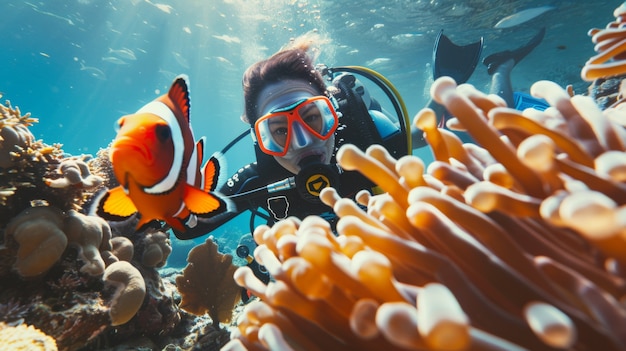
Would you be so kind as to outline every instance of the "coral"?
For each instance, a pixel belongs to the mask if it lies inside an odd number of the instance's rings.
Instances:
[[[89,156],[84,155],[79,157],[71,157],[63,159],[58,166],[57,170],[60,177],[54,179],[48,178],[44,179],[46,185],[55,188],[64,188],[72,186],[79,188],[95,188],[103,183],[102,177],[92,174],[91,173],[87,164],[85,161]]]
[[[5,106],[0,104],[0,177],[2,181],[0,189],[0,227],[4,227],[9,220],[25,209],[37,205],[47,205],[56,207],[64,211],[72,209],[80,210],[83,204],[89,203],[94,196],[95,192],[102,188],[103,176],[98,174],[94,171],[90,171],[93,160],[88,160],[88,155],[66,157],[60,144],[48,145],[39,140],[35,140],[28,127],[39,121],[28,114],[22,115],[18,108],[13,108],[8,101]]]
[[[261,226],[255,229],[255,258],[268,269],[275,281],[263,284],[247,266],[237,269],[235,280],[261,299],[247,305],[227,349],[303,349],[310,350],[343,349],[377,350],[386,349],[431,349],[462,350],[529,349],[622,350],[626,348],[626,309],[622,301],[626,293],[626,138],[626,111],[617,106],[601,110],[590,97],[570,94],[553,82],[541,81],[532,85],[530,94],[547,100],[551,106],[547,111],[509,109],[499,97],[485,94],[468,85],[457,85],[450,77],[443,77],[434,82],[430,95],[456,117],[449,124],[468,132],[477,144],[463,144],[456,134],[437,127],[433,110],[423,109],[413,123],[423,131],[436,160],[425,169],[422,160],[412,155],[395,160],[381,146],[372,146],[364,152],[349,144],[340,149],[336,158],[343,169],[360,171],[385,191],[381,195],[359,194],[356,201],[341,198],[333,188],[326,188],[319,197],[340,217],[334,234],[326,220],[313,216],[301,220],[289,219],[276,223],[273,227]]]
[[[112,334],[111,337],[121,341],[135,338],[139,334],[151,337],[155,339],[165,336],[171,335],[181,320],[181,311],[178,307],[175,297],[176,293],[176,287],[170,284],[166,284],[155,269],[138,264],[137,268],[141,273],[145,282],[146,290],[146,295],[143,304],[139,310],[129,322],[118,328],[111,329]]]
[[[126,261],[130,262],[132,260],[134,253],[134,247],[132,242],[128,238],[124,237],[115,237],[111,239],[112,251],[113,255],[119,260]]]
[[[18,326],[9,326],[3,323],[0,323],[0,348],[4,350],[23,351],[54,351],[58,350],[55,340],[41,331],[31,326],[22,325]]]
[[[11,186],[7,186],[9,187],[1,187],[0,190],[0,205],[6,206],[7,204],[7,199],[15,194],[16,188]]]
[[[160,230],[150,229],[145,232],[143,243],[143,250],[141,260],[142,265],[149,267],[163,267],[166,263],[168,257],[172,250],[169,234]]]
[[[4,303],[0,303],[0,321],[9,325],[13,326],[21,324],[28,312],[28,306],[22,305],[16,298],[11,298],[8,302]]]
[[[82,349],[91,342],[101,335],[108,326],[109,320],[108,308],[102,305],[101,301],[98,297],[98,293],[88,292],[74,291],[72,295],[77,301],[69,305],[58,306],[55,298],[48,301],[34,298],[32,302],[32,309],[26,319],[26,323],[31,324],[42,330],[55,339],[59,350],[64,351],[73,351]]]
[[[234,305],[239,301],[241,289],[237,285],[233,279],[233,274],[237,267],[232,264],[232,256],[219,253],[217,246],[210,237],[204,243],[193,248],[188,255],[188,264],[185,268],[182,275],[176,277],[176,284],[182,297],[180,307],[185,310],[196,315],[209,314],[216,328],[220,327],[218,322],[227,323],[231,320]]]
[[[108,223],[99,217],[85,215],[72,210],[65,214],[57,208],[50,206],[39,206],[27,209],[11,220],[5,231],[5,242],[10,246],[17,246],[17,253],[14,268],[22,277],[35,277],[43,275],[61,258],[68,244],[75,245],[78,249],[80,259],[85,263],[80,271],[96,276],[104,273],[105,264],[99,251],[111,251],[110,239],[111,233]]]
[[[71,296],[77,289],[85,284],[85,279],[68,272],[65,272],[58,280],[54,281],[48,281],[48,284],[52,291],[63,300],[71,300]]]
[[[102,218],[95,216],[87,216],[71,209],[64,218],[64,230],[70,243],[76,245],[79,249],[79,256],[84,263],[83,267],[81,267],[80,271],[96,276],[104,273],[105,265],[99,251],[108,251],[112,250],[110,241],[111,235],[111,231],[107,222]]]
[[[40,141],[35,141],[28,144],[25,149],[17,148],[20,150],[12,153],[12,164],[7,168],[0,167],[0,177],[2,181],[0,188],[0,203],[4,206],[0,206],[0,225],[5,226],[9,219],[29,207],[43,205],[53,206],[65,211],[72,209],[78,210],[92,197],[99,187],[91,188],[73,186],[62,188],[54,188],[46,185],[46,180],[58,177],[56,170],[63,161],[64,154],[59,145],[49,146]]]
[[[30,116],[30,112],[23,116],[18,108],[13,108],[8,100],[5,105],[0,105],[0,168],[9,168],[13,165],[15,153],[27,148],[33,141],[34,137],[27,127],[38,121]]]
[[[103,181],[103,189],[111,189],[119,185],[119,183],[116,178],[113,172],[112,164],[110,160],[109,151],[110,145],[106,148],[102,148],[97,152],[95,157],[89,161],[89,166],[93,173],[101,177]]]
[[[45,206],[27,208],[10,221],[5,231],[5,245],[13,240],[17,243],[18,246],[16,258],[13,267],[22,277],[37,277],[47,272],[61,257],[67,245],[67,238],[63,230],[63,213],[59,210],[53,207]]]
[[[116,326],[124,324],[133,318],[143,303],[146,293],[146,288],[144,280],[140,272],[128,262],[123,261],[113,263],[106,268],[103,278],[105,285],[109,285],[115,287],[115,292],[111,298],[110,307],[111,326]]]
[[[110,164],[86,155],[69,157],[61,150],[60,144],[50,145],[34,139],[28,128],[35,120],[7,103],[7,107],[0,107],[0,176],[2,180],[0,188],[0,289],[0,321],[13,325],[24,323],[40,329],[55,339],[59,350],[68,351],[99,348],[103,343],[110,344],[145,335],[157,340],[172,332],[180,321],[180,310],[176,304],[173,286],[165,288],[157,271],[133,261],[135,246],[145,247],[144,233],[135,233],[133,225],[126,226],[122,223],[113,228],[117,237],[113,237],[111,227],[101,218],[84,214],[83,208],[88,208],[98,192],[110,182],[107,176],[111,174]],[[167,259],[168,247],[162,245],[161,258],[154,262],[163,262]],[[166,245],[166,241],[156,235],[150,244]],[[141,269],[141,273],[129,263],[132,261]]]

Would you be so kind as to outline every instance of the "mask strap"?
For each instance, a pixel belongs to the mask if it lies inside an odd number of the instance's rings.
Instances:
[[[338,118],[342,118],[342,114],[339,110],[339,104],[337,100],[334,95],[330,94],[328,94],[327,98],[328,98]]]
[[[253,143],[257,143],[258,142],[254,126],[250,129],[250,134],[253,141]]]

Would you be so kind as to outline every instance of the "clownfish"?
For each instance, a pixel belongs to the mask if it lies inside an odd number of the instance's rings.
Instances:
[[[196,141],[193,135],[189,117],[190,105],[187,75],[177,76],[168,92],[144,106],[135,113],[121,117],[117,123],[117,134],[110,147],[109,155],[115,177],[120,185],[107,191],[99,202],[97,213],[107,219],[125,219],[138,212],[140,219],[136,229],[154,220],[161,220],[176,230],[184,232],[186,223],[193,228],[195,215],[212,216],[227,211],[229,202],[215,191],[221,171],[218,156],[212,156],[201,169],[204,145],[204,138]]]

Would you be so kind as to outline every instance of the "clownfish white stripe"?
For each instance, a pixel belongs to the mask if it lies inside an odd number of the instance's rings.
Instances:
[[[149,113],[158,116],[166,121],[170,128],[174,149],[174,157],[172,165],[166,177],[158,183],[151,187],[143,189],[146,193],[157,194],[168,192],[175,186],[179,178],[182,168],[184,152],[184,144],[182,132],[178,120],[168,106],[159,101],[152,101],[140,109],[136,114]]]
[[[191,185],[195,185],[195,183],[199,166],[198,161],[198,152],[197,145],[198,144],[194,145],[193,151],[187,169],[187,183]],[[202,142],[201,142],[203,146],[204,143],[204,137],[201,138]],[[192,131],[192,135],[193,137],[193,133]]]
[[[181,214],[182,212],[185,208],[185,204],[183,203],[181,203],[181,205],[177,212],[174,214],[174,218],[175,217]]]

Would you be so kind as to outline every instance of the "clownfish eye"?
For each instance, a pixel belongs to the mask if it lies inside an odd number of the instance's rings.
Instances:
[[[155,129],[155,132],[157,137],[160,142],[164,142],[171,138],[171,134],[170,129],[168,125],[157,125]]]
[[[122,127],[124,123],[125,119],[124,117],[120,118],[119,118],[115,124],[114,128],[116,132],[120,132],[119,131]]]

